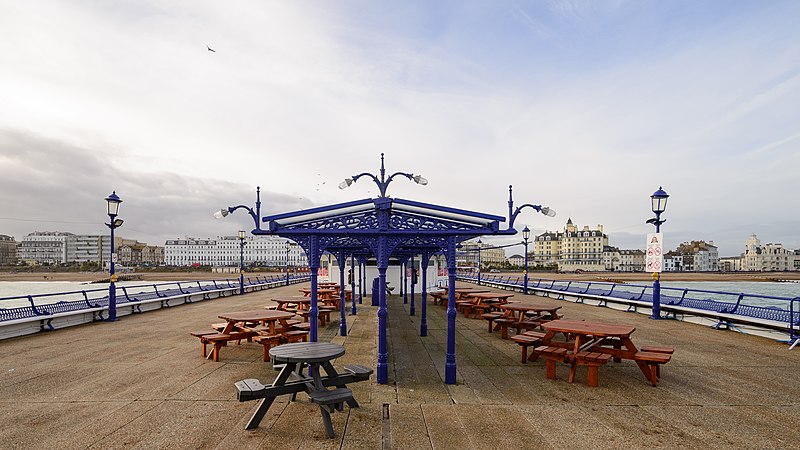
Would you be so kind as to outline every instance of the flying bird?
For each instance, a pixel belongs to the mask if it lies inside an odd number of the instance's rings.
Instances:
[[[215,50],[211,48],[207,45],[207,50],[211,52],[215,52]]]

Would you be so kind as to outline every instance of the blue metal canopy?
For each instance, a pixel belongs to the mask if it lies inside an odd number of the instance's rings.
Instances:
[[[366,257],[372,254],[376,259],[379,276],[378,303],[379,332],[377,374],[378,384],[388,383],[386,336],[386,271],[391,257],[404,261],[420,256],[423,279],[421,335],[427,335],[425,275],[430,258],[439,253],[446,257],[448,271],[449,297],[447,313],[448,331],[445,379],[446,384],[456,384],[455,333],[455,304],[456,246],[461,242],[475,237],[487,235],[514,235],[513,222],[520,210],[512,211],[513,203],[509,186],[509,228],[501,231],[500,224],[506,217],[385,196],[386,188],[395,176],[403,176],[420,184],[426,184],[427,180],[418,175],[398,172],[386,178],[382,159],[380,177],[367,173],[356,175],[340,184],[340,188],[345,188],[364,176],[370,177],[379,186],[380,196],[373,199],[365,199],[263,217],[259,224],[260,196],[257,200],[257,212],[242,205],[228,208],[228,214],[239,208],[246,208],[257,223],[252,233],[258,235],[278,235],[295,241],[306,251],[311,271],[310,339],[317,341],[317,276],[322,254],[328,252],[336,257],[340,268],[344,266],[347,257],[358,259],[360,265],[365,265]],[[346,335],[344,289],[340,289],[341,334]],[[344,270],[340,270],[340,285],[344,286]],[[353,293],[353,314],[355,314],[355,293]]]

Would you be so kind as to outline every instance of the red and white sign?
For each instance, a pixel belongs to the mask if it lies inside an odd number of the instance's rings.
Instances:
[[[647,235],[647,245],[645,267],[645,272],[661,272],[663,268],[663,233],[651,233]]]

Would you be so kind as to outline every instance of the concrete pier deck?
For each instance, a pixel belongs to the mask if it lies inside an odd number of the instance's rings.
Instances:
[[[631,336],[637,345],[668,345],[676,348],[671,362],[664,367],[658,388],[650,385],[633,362],[611,363],[600,368],[600,388],[587,387],[585,370],[579,370],[574,384],[567,384],[567,365],[558,366],[557,380],[546,380],[543,361],[521,365],[518,345],[488,331],[484,320],[457,318],[458,385],[444,385],[446,323],[444,307],[428,304],[429,336],[419,337],[419,294],[416,316],[410,317],[401,297],[389,296],[389,385],[378,386],[372,381],[350,385],[361,407],[332,415],[337,438],[326,439],[319,410],[303,393],[292,403],[287,395],[276,401],[257,430],[243,430],[257,403],[236,401],[234,382],[249,377],[269,384],[277,372],[261,360],[262,346],[248,342],[224,348],[217,363],[201,358],[198,340],[188,333],[208,328],[221,312],[261,308],[274,296],[296,295],[297,285],[124,317],[115,323],[94,323],[0,342],[0,448],[231,448],[418,449],[555,448],[800,448],[800,351],[767,339],[670,320],[652,321],[646,316],[516,293],[514,300],[559,304],[566,318],[630,324],[638,330]],[[338,318],[321,331],[319,339],[344,344],[347,353],[335,365],[354,363],[376,367],[377,311],[366,298],[355,316],[347,316],[349,336],[338,337]],[[389,420],[383,420],[384,404],[388,404]]]

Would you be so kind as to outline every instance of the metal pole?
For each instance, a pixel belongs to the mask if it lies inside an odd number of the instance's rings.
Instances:
[[[243,257],[244,239],[240,237],[240,284],[240,295],[244,295],[244,266]]]
[[[350,263],[350,271],[349,273],[351,293],[351,314],[355,316],[357,312],[356,305],[355,277],[355,259],[354,254],[351,254]]]
[[[115,278],[114,243],[114,229],[115,231],[114,221],[116,216],[112,215],[109,215],[110,219],[110,240],[111,238],[110,247],[110,273],[109,296],[109,314],[108,321],[116,321],[116,295]]]
[[[653,284],[652,307],[652,312],[651,319],[656,320],[660,320],[660,283],[659,279],[660,277],[658,272],[654,272],[653,277],[654,281]],[[655,223],[656,233],[660,233],[660,213],[656,213],[656,219]]]
[[[427,336],[427,310],[426,306],[427,286],[427,271],[429,264],[430,255],[426,253],[423,253],[421,262],[422,276],[422,284],[421,307],[421,313],[422,315],[420,325],[420,336]]]
[[[411,257],[411,293],[410,291],[411,297],[411,301],[410,306],[409,315],[414,316],[415,314],[415,302],[414,298],[415,292],[415,276],[414,278],[415,270],[415,262],[413,254]]]
[[[478,264],[477,262],[478,268],[477,283],[479,287],[481,284],[481,244],[479,241],[478,246]]]
[[[289,262],[290,246],[287,246],[286,249],[286,286],[290,285],[289,284]]]
[[[388,384],[388,379],[387,334],[386,285],[386,273],[388,265],[388,252],[386,238],[385,236],[379,236],[379,246],[377,258],[379,276],[378,295],[378,351],[376,377],[377,384]]]
[[[446,316],[447,316],[447,337],[446,352],[445,375],[445,383],[453,385],[456,384],[456,368],[455,341],[455,326],[456,318],[455,299],[456,277],[456,246],[455,237],[448,237],[448,246],[446,254],[448,270],[448,300]]]
[[[338,266],[340,273],[339,282],[340,294],[339,292],[340,328],[340,336],[347,336],[346,310],[345,291],[345,277],[344,268],[346,261],[344,250],[341,250],[337,258]]]
[[[523,292],[526,296],[528,293],[528,241],[526,238],[524,241],[524,279]]]

